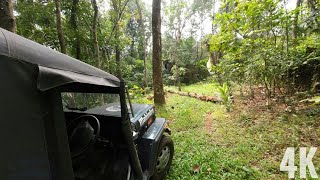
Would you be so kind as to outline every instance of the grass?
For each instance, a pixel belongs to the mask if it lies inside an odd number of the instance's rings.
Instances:
[[[175,153],[173,163],[167,179],[177,180],[182,179],[288,179],[287,172],[280,172],[279,168],[284,152],[287,147],[317,147],[320,143],[318,139],[320,132],[320,120],[317,108],[308,110],[309,111],[293,114],[267,111],[259,104],[255,106],[249,105],[244,106],[236,97],[235,109],[232,113],[227,113],[222,105],[205,102],[192,98],[176,95],[168,94],[166,98],[166,105],[162,107],[157,107],[157,116],[166,118],[172,131],[172,135],[175,145]],[[183,91],[195,92],[195,90],[204,94],[215,92],[207,88],[215,87],[215,85],[205,84],[197,84],[189,87],[182,87]],[[317,172],[320,172],[320,158],[317,152],[313,160]],[[145,99],[140,99],[140,102],[149,103],[153,102]],[[295,162],[298,163],[298,157]]]

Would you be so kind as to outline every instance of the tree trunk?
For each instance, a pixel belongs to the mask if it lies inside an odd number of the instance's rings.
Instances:
[[[115,31],[115,37],[116,41],[115,46],[115,55],[117,67],[117,72],[118,78],[122,79],[121,64],[121,54],[119,46],[119,25],[118,25],[120,17],[119,10],[120,6],[117,2],[116,0],[112,0],[112,5],[114,10],[116,14],[115,21],[114,19],[115,28],[114,33]]]
[[[212,3],[213,7],[212,5],[212,10],[211,14],[212,12],[211,21],[213,22],[215,19],[215,9],[216,5],[214,4],[216,4],[216,0],[213,0]],[[211,31],[212,35],[215,34],[216,30],[214,29],[216,29],[214,24],[215,23],[211,23],[211,29],[212,33]]]
[[[64,54],[66,54],[66,46],[64,37],[64,33],[62,27],[61,10],[61,5],[60,0],[55,0],[56,12],[56,25],[58,36],[60,47],[60,51]]]
[[[164,93],[162,77],[162,58],[161,29],[161,0],[153,0],[152,15],[152,24],[153,44],[153,77],[154,97],[154,103],[160,105],[161,105],[165,104],[165,100]]]
[[[177,41],[174,47],[173,54],[173,58],[175,65],[175,74],[176,86],[177,86],[179,91],[181,91],[180,83],[179,72],[179,68],[177,56],[177,48],[178,44]]]
[[[271,109],[271,96],[270,83],[269,79],[271,79],[265,74],[264,73],[264,80],[265,90],[266,100],[266,104],[268,109]],[[269,66],[268,65],[267,59],[264,59],[264,63],[265,73],[268,71]]]
[[[73,43],[73,44],[75,51],[75,55],[76,59],[81,59],[81,49],[79,37],[78,25],[77,16],[78,10],[79,0],[73,0],[71,11],[71,15],[70,20],[71,26],[75,34],[75,39]]]
[[[13,5],[12,0],[1,0],[0,3],[0,27],[5,29],[14,33],[16,32],[16,23],[15,18],[13,14]]]
[[[92,0],[92,6],[94,10],[93,21],[92,31],[93,35],[93,44],[95,52],[95,56],[96,66],[97,68],[101,68],[101,65],[99,53],[99,47],[97,33],[98,16],[99,10],[97,5],[97,1],[96,0]]]
[[[295,13],[294,16],[293,25],[292,38],[295,39],[296,39],[298,31],[298,20],[300,12],[300,9],[299,9],[303,1],[304,0],[297,0],[296,5]]]
[[[121,56],[120,58],[121,54],[120,51],[119,46],[117,43],[115,48],[116,50],[116,55],[115,53],[116,57],[115,55],[117,66],[117,70],[118,78],[122,79],[120,78],[122,78],[122,74],[121,67],[122,66],[121,63]],[[119,31],[117,27],[116,34],[115,32],[116,36],[118,35],[118,31]],[[118,38],[117,39],[118,41]]]
[[[286,17],[285,27],[286,39],[286,55],[288,59],[289,49],[289,34],[288,15],[287,10],[285,11]],[[289,65],[287,68],[287,93],[290,94],[291,94],[292,90],[291,87],[292,89],[290,75]]]
[[[184,27],[185,26],[181,24],[181,12],[179,12],[178,15],[178,27],[176,37],[176,44],[174,48],[174,58],[176,69],[175,68],[176,72],[176,81],[178,88],[179,91],[181,91],[181,87],[180,76],[179,69],[178,54],[178,50],[180,47],[181,36],[182,32],[181,32]]]
[[[139,15],[139,20],[138,22],[141,30],[140,39],[140,43],[138,44],[142,45],[142,48],[139,50],[143,49],[143,53],[142,56],[140,51],[139,53],[140,59],[141,57],[144,63],[144,89],[146,89],[148,85],[147,81],[147,75],[146,58],[146,48],[145,31],[145,27],[144,25],[142,11],[139,2],[139,0],[136,0],[136,3]]]
[[[219,51],[215,52],[213,52],[210,50],[211,48],[209,40],[207,40],[206,43],[206,45],[208,53],[208,63],[206,63],[211,65],[211,67],[209,68],[218,64],[218,58],[220,58],[220,53]],[[212,4],[211,19],[212,22],[215,20],[215,16],[216,16],[215,10],[216,0],[212,0]],[[216,32],[216,29],[214,24],[213,22],[211,26],[211,33],[213,36]],[[227,3],[225,8],[225,12],[228,12],[229,7],[229,3]]]
[[[212,65],[210,66],[214,66],[218,64],[219,62],[218,60],[220,56],[220,52],[216,51],[217,52],[211,51],[211,46],[209,42],[207,40],[206,45],[208,53],[208,63]]]
[[[97,31],[98,19],[99,11],[98,7],[97,2],[96,0],[91,0],[92,7],[94,11],[93,18],[92,31],[93,45],[95,53],[94,55],[96,64],[97,69],[102,67],[100,60],[100,56],[98,40]],[[104,96],[102,95],[100,95],[98,99],[98,100],[101,106],[102,105],[104,104]]]
[[[175,70],[176,86],[177,86],[179,91],[181,91],[180,75],[179,72],[179,66],[177,54],[178,53],[177,50],[178,46],[179,48],[180,42],[180,35],[181,33],[179,29],[178,31],[178,35],[176,37],[176,43],[174,47],[174,51],[173,56],[175,64],[176,68],[175,66]]]

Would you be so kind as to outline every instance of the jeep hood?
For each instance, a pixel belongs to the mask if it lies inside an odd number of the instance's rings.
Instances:
[[[121,117],[121,108],[119,103],[111,103],[102,106],[87,110],[86,113],[91,114],[101,115],[108,116],[117,117]],[[134,115],[135,116],[130,118],[133,119],[134,119],[141,116],[144,112],[153,107],[153,105],[143,104],[132,104],[133,111]],[[127,105],[129,113],[131,113],[130,110],[129,105]]]
[[[154,107],[153,105],[145,104],[132,104],[133,112],[134,116],[130,115],[130,118],[131,122],[136,130],[139,130],[142,125],[152,116],[155,114]],[[86,111],[86,113],[90,114],[106,116],[117,117],[121,118],[121,108],[119,103],[110,103],[112,104],[107,104],[103,106],[91,109]],[[126,106],[129,108],[129,113],[131,113],[130,110],[129,105]]]

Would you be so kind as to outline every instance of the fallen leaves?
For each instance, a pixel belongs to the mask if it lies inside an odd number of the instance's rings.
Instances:
[[[201,169],[201,166],[197,164],[193,166],[191,172],[192,170],[192,174],[199,174]],[[207,168],[205,172],[206,174],[210,174],[212,171],[213,170],[209,167],[210,168]]]
[[[195,174],[199,173],[200,171],[200,166],[198,165],[194,165],[192,168],[192,172]]]

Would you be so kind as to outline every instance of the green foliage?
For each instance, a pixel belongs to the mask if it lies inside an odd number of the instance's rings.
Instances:
[[[164,59],[170,66],[164,73],[164,77],[166,85],[172,85],[176,83],[177,79],[177,74],[178,72],[181,83],[186,84],[196,83],[205,79],[209,76],[206,66],[199,62],[207,56],[204,44],[202,44],[202,40],[198,40],[196,36],[196,31],[201,31],[201,38],[203,38],[203,21],[209,14],[212,6],[211,2],[206,0],[189,2],[185,0],[176,0],[168,4],[164,3],[164,14],[163,21],[167,28],[163,40],[163,49]],[[187,29],[187,24],[192,25],[191,30]],[[180,67],[177,72],[175,66]]]
[[[292,88],[298,87],[302,90],[307,90],[311,88],[314,83],[319,81],[320,74],[319,68],[314,68],[314,65],[318,67],[320,54],[319,53],[319,32],[311,31],[303,25],[304,16],[299,16],[297,37],[293,38],[291,34],[293,33],[292,26],[294,20],[296,10],[289,11],[282,5],[283,1],[271,1],[267,0],[261,1],[257,0],[251,1],[241,1],[237,2],[228,0],[222,2],[222,6],[213,23],[220,28],[219,32],[211,36],[210,47],[212,51],[220,52],[224,55],[217,66],[213,67],[212,72],[220,82],[227,81],[231,81],[253,85],[256,84],[263,84],[266,90],[271,89],[275,82],[277,86]],[[299,8],[302,12],[309,13],[311,10],[307,8]],[[313,72],[312,74],[305,72]]]
[[[306,2],[302,3],[301,7],[293,10],[286,9],[284,1],[280,0],[275,1],[265,0],[239,1],[223,0],[218,11],[217,3],[210,0],[187,1],[183,0],[176,0],[169,3],[163,2],[163,25],[166,26],[162,43],[163,60],[171,65],[164,72],[164,80],[167,85],[175,84],[176,77],[175,73],[179,73],[180,80],[184,84],[196,83],[205,79],[209,76],[206,66],[209,51],[220,54],[217,65],[212,67],[210,72],[221,82],[235,82],[243,84],[258,85],[263,84],[266,89],[271,89],[275,86],[291,89],[317,91],[316,87],[320,82],[320,63],[319,24],[313,16],[315,10],[320,9],[317,3],[314,8]],[[100,68],[113,74],[117,74],[117,67],[120,66],[121,71],[130,84],[134,84],[143,87],[143,63],[140,59],[144,59],[144,42],[146,46],[147,72],[148,86],[152,85],[151,77],[152,73],[150,40],[151,36],[151,25],[150,8],[146,7],[144,1],[138,0],[143,18],[141,18],[135,1],[128,1],[113,0],[113,1],[99,1],[98,36],[98,43],[100,51]],[[17,22],[18,34],[26,37],[57,50],[60,49],[57,37],[55,15],[55,6],[53,0],[35,0],[31,1],[17,0],[15,7],[15,11]],[[73,1],[61,1],[62,23],[67,49],[67,54],[77,58],[77,38],[80,45],[80,60],[93,65],[97,65],[93,48],[92,28],[93,10],[90,1],[80,0],[76,9],[76,17],[77,27],[75,31],[71,20],[73,7]],[[204,32],[205,27],[210,26],[205,21],[212,18],[212,33]],[[115,54],[117,46],[120,51],[121,66],[117,64]],[[177,64],[180,71],[174,71],[175,61],[173,57],[177,57]],[[141,31],[141,24],[144,25],[145,35]],[[295,37],[293,37],[295,26],[297,30]],[[105,3],[109,3],[109,7],[104,7]],[[297,21],[295,25],[295,17],[298,17]]]
[[[125,60],[122,65],[123,67],[122,69],[123,77],[126,81],[129,86],[129,88],[131,88],[136,85],[137,86],[141,88],[143,87],[144,71],[144,64],[143,60],[135,59],[128,57],[130,58],[125,59]],[[148,60],[146,61],[147,71],[147,79],[149,79],[149,83],[148,86],[151,87],[152,87],[152,80],[151,82],[152,77],[152,73],[151,68],[152,70],[152,65],[150,60]]]
[[[226,107],[227,112],[230,112],[232,109],[232,105],[233,101],[231,96],[231,92],[229,86],[228,87],[227,83],[223,83],[223,85],[222,86],[218,86],[217,89],[221,98],[223,102],[223,103]]]
[[[145,92],[145,90],[140,87],[136,85],[133,85],[132,88],[129,89],[130,98],[135,99],[135,98],[139,98],[143,96]]]
[[[208,61],[207,59],[203,59],[203,60],[198,61],[192,64],[190,64],[186,65],[186,71],[184,75],[183,77],[182,75],[182,82],[186,84],[189,84],[198,82],[203,81],[210,75],[208,70],[206,66],[207,61]]]
[[[17,25],[17,33],[25,37],[33,40],[40,43],[48,46],[54,49],[59,49],[59,47],[56,30],[55,17],[54,9],[55,7],[53,1],[39,1],[41,0],[33,1],[28,1],[18,0],[15,5],[15,9],[17,13],[16,19]]]
[[[216,83],[209,82],[209,80],[206,82],[200,82],[195,84],[184,86],[181,87],[182,91],[184,92],[195,93],[204,95],[209,96],[213,96],[218,93],[217,87],[220,86]],[[178,91],[178,89],[176,87],[172,86],[168,86],[167,89],[172,89],[170,90]]]

